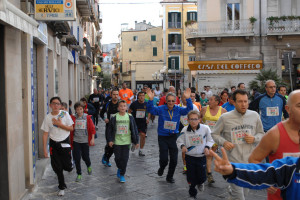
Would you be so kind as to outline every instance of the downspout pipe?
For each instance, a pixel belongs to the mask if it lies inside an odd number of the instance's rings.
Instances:
[[[262,51],[262,16],[261,11],[262,13],[262,8],[261,4],[262,0],[260,0],[259,5],[259,31],[260,45],[259,43],[260,47],[260,52],[263,66],[264,68],[264,53]]]

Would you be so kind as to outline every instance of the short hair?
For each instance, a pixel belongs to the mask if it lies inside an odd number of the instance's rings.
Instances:
[[[233,88],[236,89],[236,86],[231,86],[231,91]]]
[[[265,83],[265,89],[267,87],[267,83],[272,82],[274,82],[276,86],[276,82],[275,81],[270,79],[271,80],[267,80]]]
[[[280,85],[278,88],[279,91],[282,87],[287,89],[288,88],[284,85]]]
[[[145,92],[138,92],[138,93],[137,97],[138,96],[141,94],[145,94]]]
[[[165,93],[169,91],[168,90],[167,88],[164,88],[164,91]]]
[[[87,102],[87,99],[84,97],[80,99],[80,101],[85,102]]]
[[[228,94],[229,90],[228,88],[224,88],[223,91],[226,91]]]
[[[195,114],[199,117],[197,118],[200,119],[200,112],[196,110],[193,110],[189,112],[187,116],[189,120],[190,116],[191,115]]]
[[[144,84],[146,85],[143,85],[143,88],[146,88],[144,87],[148,88],[148,85]]]
[[[119,100],[118,102],[118,106],[122,103],[123,103],[127,104],[125,100]]]
[[[191,89],[191,93],[196,93],[196,88],[194,87],[189,88]]]
[[[116,87],[112,89],[111,93],[115,91],[119,92],[118,87],[117,89]]]
[[[236,95],[238,94],[243,95],[247,95],[248,98],[248,92],[244,90],[236,90],[236,92],[235,90],[233,94],[232,97],[233,95],[233,99],[236,103]]]
[[[65,102],[63,102],[62,101],[61,106],[67,109],[68,107],[67,103]]]
[[[236,87],[240,88],[241,85],[245,83],[242,82],[237,84],[239,85]]]
[[[230,99],[231,98],[233,94],[232,93],[228,93],[228,99]]]
[[[50,105],[52,102],[52,101],[56,99],[57,100],[61,103],[62,103],[62,101],[60,97],[56,96],[54,98],[53,96],[50,100]]]
[[[199,95],[205,94],[203,95],[207,94],[205,92],[200,92],[202,93]]]
[[[73,105],[72,104],[72,100],[69,100],[69,106]]]
[[[228,92],[224,90],[221,92],[221,96],[226,93],[227,95],[228,93]]]
[[[220,104],[221,100],[220,96],[219,96],[215,94],[211,96],[215,98],[215,101],[218,101],[218,104]]]
[[[84,109],[85,108],[84,104],[80,101],[78,103],[77,101],[74,105],[74,107],[75,111],[78,107],[82,107]]]
[[[175,99],[176,101],[176,95],[174,93],[171,92],[167,93],[166,98],[166,100],[167,100],[169,96],[173,96]]]

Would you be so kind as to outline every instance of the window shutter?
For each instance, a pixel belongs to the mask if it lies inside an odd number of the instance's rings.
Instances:
[[[168,60],[168,69],[171,69],[171,57],[169,57]]]
[[[157,47],[153,47],[153,56],[157,56]]]
[[[190,18],[191,13],[189,12],[187,12],[187,21],[190,21],[191,20],[191,16]]]
[[[169,12],[168,15],[168,22],[171,22],[172,20],[171,14],[173,13]]]
[[[177,37],[177,44],[180,45],[181,45],[181,34],[178,34]]]

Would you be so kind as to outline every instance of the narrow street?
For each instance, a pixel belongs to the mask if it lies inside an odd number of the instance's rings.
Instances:
[[[93,172],[90,176],[87,173],[85,164],[82,162],[82,166],[83,174],[81,182],[75,182],[76,174],[75,168],[71,173],[65,172],[65,177],[68,188],[65,192],[65,196],[61,197],[57,197],[57,178],[49,164],[47,167],[41,181],[37,185],[36,189],[25,199],[44,200],[56,199],[81,200],[101,200],[105,199],[114,200],[137,200],[141,199],[156,200],[169,200],[176,199],[180,200],[189,199],[188,190],[188,186],[185,175],[182,172],[182,168],[181,153],[179,152],[179,160],[175,174],[176,184],[166,183],[165,179],[166,169],[164,176],[160,177],[157,175],[158,163],[158,152],[157,135],[156,131],[157,127],[157,120],[148,126],[148,136],[146,140],[146,157],[138,157],[138,151],[131,152],[126,174],[126,183],[119,183],[116,175],[117,169],[113,157],[111,158],[112,167],[106,167],[101,164],[101,157],[103,153],[103,148],[105,144],[104,131],[104,123],[102,120],[98,125],[98,137],[96,140],[96,146],[90,148],[90,154]],[[209,200],[226,199],[227,195],[227,184],[219,174],[214,173],[216,183],[209,187],[206,182],[204,193],[198,193],[197,199]],[[254,200],[266,199],[266,191],[255,191],[251,190],[247,199],[256,199]]]

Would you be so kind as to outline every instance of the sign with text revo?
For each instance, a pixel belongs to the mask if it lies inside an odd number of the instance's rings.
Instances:
[[[41,21],[74,21],[76,18],[76,0],[35,0],[35,19]]]

